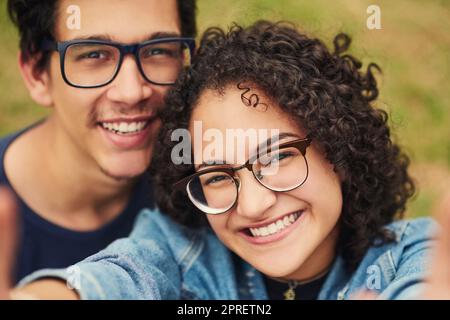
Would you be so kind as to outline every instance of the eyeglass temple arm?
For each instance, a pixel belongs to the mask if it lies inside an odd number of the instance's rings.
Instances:
[[[41,43],[41,47],[40,45],[41,50],[54,51],[56,51],[58,48],[58,44],[54,41],[48,39],[44,39]]]
[[[302,146],[301,150],[300,150],[304,157],[306,155],[306,151],[307,147],[309,147],[310,146],[312,142],[312,138],[310,138],[309,136],[307,137],[302,141],[299,142],[302,143],[303,148]]]

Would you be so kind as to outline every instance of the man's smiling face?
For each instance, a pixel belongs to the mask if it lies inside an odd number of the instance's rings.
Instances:
[[[49,89],[54,109],[53,119],[56,124],[58,137],[67,143],[69,152],[75,151],[82,159],[94,163],[105,175],[118,179],[130,179],[138,176],[146,170],[151,160],[153,145],[161,124],[156,115],[158,109],[163,107],[164,97],[169,87],[151,84],[144,79],[140,73],[135,58],[131,55],[125,56],[119,73],[112,83],[100,88],[84,89],[72,87],[65,83],[61,75],[59,55],[55,51],[51,56],[49,72]],[[58,5],[58,15],[55,27],[55,41],[67,41],[77,39],[105,39],[124,44],[138,43],[165,34],[177,36],[181,34],[176,0],[133,0],[129,1],[115,0],[61,0]],[[70,5],[79,5],[81,16],[81,29],[69,29],[66,23],[69,16],[66,11]]]

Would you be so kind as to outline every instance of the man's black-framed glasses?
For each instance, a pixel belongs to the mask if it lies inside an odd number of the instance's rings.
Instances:
[[[182,191],[186,193],[193,204],[201,211],[208,214],[219,214],[224,213],[234,207],[238,199],[239,192],[241,185],[240,179],[236,176],[236,172],[244,168],[252,172],[255,179],[263,186],[273,191],[280,192],[290,191],[299,187],[304,184],[308,177],[309,171],[308,163],[306,157],[306,149],[310,145],[312,140],[309,138],[303,138],[281,144],[275,148],[269,149],[255,157],[251,158],[243,165],[235,168],[229,166],[217,167],[203,170],[182,179],[173,185],[174,189]]]
[[[149,83],[160,85],[170,85],[174,84],[181,70],[190,65],[195,48],[195,42],[193,38],[171,37],[151,40],[141,43],[126,45],[114,42],[101,40],[77,40],[58,42],[46,40],[42,44],[42,50],[53,50],[59,52],[62,77],[68,85],[79,88],[95,88],[107,85],[113,81],[119,72],[125,55],[133,54],[141,74]]]

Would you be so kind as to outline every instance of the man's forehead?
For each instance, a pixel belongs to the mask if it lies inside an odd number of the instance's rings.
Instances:
[[[181,35],[180,20],[178,16],[177,4],[177,0],[167,0],[163,1],[155,0],[76,0],[59,0],[58,17],[55,28],[57,40],[62,41],[76,39],[101,38],[119,42],[127,43],[144,41],[148,39],[159,37],[165,34],[174,36],[175,35]]]

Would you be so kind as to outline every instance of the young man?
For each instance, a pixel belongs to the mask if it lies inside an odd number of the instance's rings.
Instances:
[[[20,33],[20,70],[31,97],[37,104],[52,108],[51,115],[42,121],[0,140],[0,183],[10,187],[17,199],[20,215],[18,252],[14,282],[35,270],[48,267],[66,267],[100,250],[116,239],[128,235],[136,215],[141,209],[152,205],[151,188],[143,174],[148,167],[153,153],[153,146],[160,124],[157,111],[163,107],[164,97],[179,72],[189,61],[194,41],[181,37],[192,37],[195,33],[195,0],[129,0],[56,0],[36,1],[8,0],[8,10]]]

